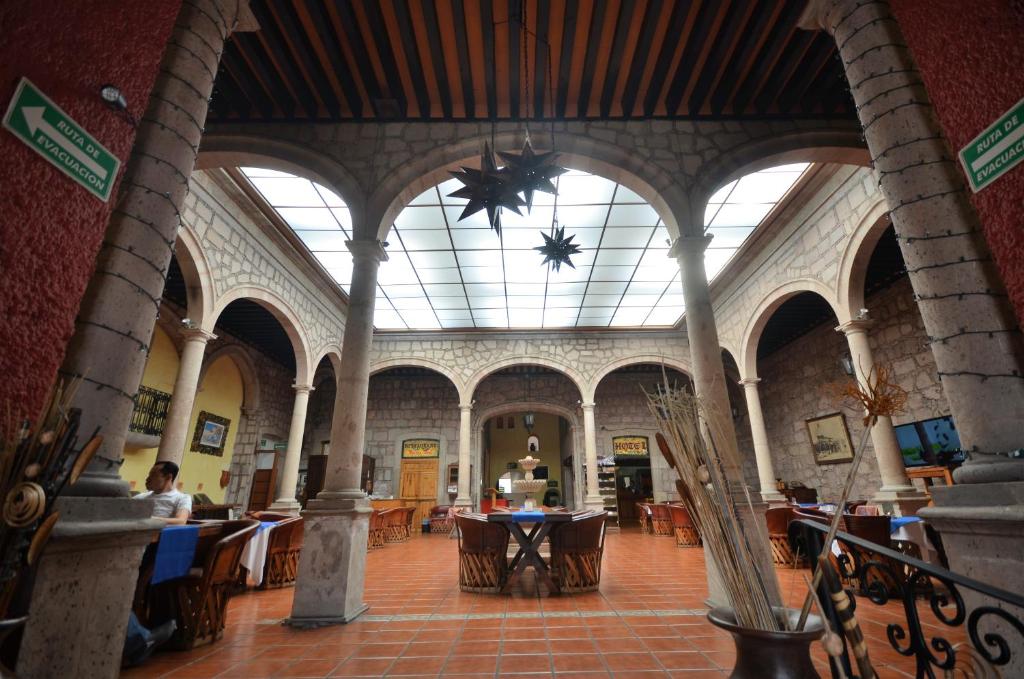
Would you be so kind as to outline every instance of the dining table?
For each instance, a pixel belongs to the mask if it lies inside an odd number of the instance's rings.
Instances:
[[[168,525],[153,537],[157,548],[152,564],[152,573],[148,580],[148,584],[158,584],[165,581],[186,576],[193,564],[199,539],[216,535],[221,532],[221,521],[210,521],[212,522],[180,525]]]
[[[503,524],[520,547],[509,565],[511,571],[502,592],[507,594],[528,566],[533,567],[537,579],[545,584],[551,594],[558,593],[558,588],[551,577],[549,569],[540,553],[541,546],[552,530],[561,524],[572,521],[573,517],[570,512],[547,512],[539,511],[528,511],[495,512],[487,515],[488,522]],[[526,532],[526,525],[531,528]]]
[[[277,522],[271,521],[261,521],[256,533],[244,546],[240,560],[240,565],[247,569],[250,582],[257,587],[262,584],[267,553],[273,528]]]

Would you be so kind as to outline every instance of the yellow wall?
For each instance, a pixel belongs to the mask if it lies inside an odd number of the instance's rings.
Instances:
[[[506,471],[507,463],[516,461],[527,456],[527,439],[529,435],[523,423],[524,413],[514,413],[515,428],[510,430],[496,428],[496,417],[490,420],[490,440],[489,473],[491,478],[485,479],[485,487],[489,487],[496,483],[498,477]],[[561,446],[559,430],[559,416],[547,413],[535,413],[535,424],[533,432],[540,440],[540,452],[531,454],[541,460],[541,464],[548,466],[550,480],[558,480],[558,489],[564,498],[565,490],[562,483]],[[538,504],[543,498],[543,492],[537,492],[536,497]],[[506,424],[510,414],[501,415]]]
[[[229,467],[235,440],[238,430],[243,394],[242,378],[235,363],[228,357],[222,357],[208,367],[196,397],[185,444],[185,452],[178,479],[178,486],[182,491],[190,494],[201,492],[207,494],[216,504],[224,501],[225,490],[220,487],[221,471]],[[168,393],[172,393],[179,360],[171,340],[158,326],[155,331],[152,346],[145,370],[142,384]],[[230,420],[223,456],[219,457],[192,451],[191,444],[200,411],[204,411]],[[145,478],[156,457],[157,449],[127,450],[121,474],[134,490],[145,491]]]

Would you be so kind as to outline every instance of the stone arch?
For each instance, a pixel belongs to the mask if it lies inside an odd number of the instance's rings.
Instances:
[[[801,293],[810,292],[821,296],[832,308],[840,323],[850,319],[837,306],[833,290],[816,279],[802,278],[784,284],[769,292],[757,306],[746,327],[740,344],[741,350],[739,366],[741,372],[740,379],[751,379],[757,377],[757,347],[763,330],[773,313],[787,300]]]
[[[202,328],[212,333],[217,320],[226,307],[233,301],[247,299],[259,304],[269,311],[281,324],[290,340],[295,354],[296,369],[295,384],[308,385],[314,365],[311,369],[308,336],[298,316],[288,303],[275,293],[264,288],[252,286],[239,286],[228,291],[217,300],[209,320]]]
[[[665,223],[671,235],[678,235],[677,216],[690,210],[686,191],[670,174],[624,147],[582,135],[559,132],[556,136],[557,151],[564,166],[593,173],[622,184],[649,202]],[[383,180],[379,189],[370,198],[370,214],[379,216],[377,238],[384,240],[397,216],[408,203],[422,192],[450,178],[448,171],[462,164],[475,165],[485,141],[489,143],[492,137],[488,133],[451,140],[404,164]],[[508,130],[494,135],[494,147],[501,149],[520,149],[525,135],[522,130]],[[538,142],[538,147],[545,147],[542,142]]]
[[[341,363],[341,346],[335,343],[332,343],[321,349],[311,364],[311,368],[314,372],[322,360],[326,357],[331,363],[335,376],[339,374]]]
[[[606,364],[597,370],[587,385],[583,398],[583,403],[593,403],[599,383],[607,376],[619,368],[640,364],[662,364],[686,374],[692,378],[692,368],[686,360],[648,354],[617,359]]]
[[[213,303],[215,296],[213,288],[213,277],[205,254],[191,226],[186,224],[179,231],[175,246],[175,255],[185,282],[187,298],[186,314],[189,319],[201,326],[212,313]]]
[[[866,306],[864,293],[868,266],[876,245],[891,224],[887,202],[883,198],[873,205],[855,229],[848,242],[841,258],[836,285],[837,297],[841,306],[852,317],[856,311]]]
[[[360,225],[366,222],[365,203],[365,193],[352,173],[334,159],[302,144],[268,137],[242,134],[209,133],[204,135],[196,164],[198,170],[230,167],[255,166],[289,173],[315,181],[330,189],[342,198],[351,211],[354,230],[359,231]]]
[[[249,353],[242,345],[235,343],[230,343],[217,348],[205,356],[201,369],[198,384],[202,384],[208,368],[221,358],[228,357],[234,362],[241,376],[243,385],[243,398],[242,407],[244,411],[252,412],[260,408],[261,398],[260,384],[254,363]]]
[[[536,365],[552,369],[566,377],[576,388],[581,397],[584,393],[584,386],[587,382],[583,375],[570,366],[548,358],[523,356],[519,357],[503,359],[478,369],[465,383],[465,389],[460,394],[461,403],[471,403],[476,390],[482,381],[492,374],[503,368],[520,365],[526,366],[531,365]]]
[[[464,397],[463,382],[457,374],[445,365],[427,358],[415,357],[404,357],[382,360],[371,363],[370,370],[370,376],[384,371],[391,368],[402,367],[421,367],[437,373],[447,378],[458,393],[460,403],[469,403]]]
[[[784,164],[800,162],[826,162],[870,166],[871,159],[862,137],[860,125],[852,124],[845,129],[833,126],[820,129],[799,129],[763,136],[739,145],[712,159],[703,165],[698,173],[699,181],[693,188],[690,203],[692,224],[703,230],[704,211],[708,200],[717,189],[733,180],[757,171]]]

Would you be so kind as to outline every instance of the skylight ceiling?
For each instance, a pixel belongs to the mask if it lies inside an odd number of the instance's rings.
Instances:
[[[378,330],[488,328],[667,327],[676,324],[685,310],[677,262],[669,257],[668,231],[651,205],[623,185],[586,172],[570,171],[557,179],[558,195],[536,193],[532,213],[503,213],[501,236],[489,228],[483,211],[463,221],[457,221],[467,201],[447,196],[461,185],[452,178],[415,198],[398,216],[388,237],[388,261],[380,265],[374,322]],[[353,262],[344,242],[351,238],[351,216],[342,199],[317,183],[274,170],[241,167],[243,173],[347,294],[351,279]],[[808,166],[797,163],[753,173],[720,188],[710,200],[705,217],[707,232],[714,236],[705,256],[708,278],[713,279]],[[541,266],[542,256],[532,248],[542,244],[541,230],[550,234],[556,212],[558,222],[584,251],[572,258],[575,269],[564,265],[558,273]]]

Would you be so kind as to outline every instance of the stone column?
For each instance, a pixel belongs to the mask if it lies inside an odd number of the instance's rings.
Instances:
[[[62,374],[86,375],[73,404],[82,409],[81,432],[99,429],[105,439],[81,479],[56,501],[60,518],[40,563],[16,672],[22,678],[65,676],[114,677],[118,676],[133,588],[143,549],[162,524],[151,519],[149,503],[129,500],[128,485],[118,475],[119,465],[180,221],[179,216],[200,142],[214,79],[225,42],[240,21],[251,22],[247,0],[193,0],[182,4],[153,86],[145,114],[140,117],[134,146],[119,183],[116,204],[76,319],[76,330],[67,347]]]
[[[709,419],[713,420],[714,444],[726,474],[739,489],[745,481],[739,462],[738,446],[731,411],[717,330],[704,263],[704,253],[712,237],[686,235],[676,240],[669,254],[679,261],[684,297],[687,338],[689,346],[695,392],[707,403]],[[735,498],[743,529],[754,551],[753,555],[773,605],[781,605],[781,595],[779,591],[766,533],[764,513],[768,506],[763,502],[754,502],[751,510],[747,509],[745,497],[740,494]],[[709,602],[715,605],[727,605],[716,566],[708,557]]]
[[[458,490],[455,505],[459,507],[473,507],[473,502],[471,492],[471,432],[472,404],[460,404],[460,422],[458,460]]]
[[[762,499],[766,502],[784,502],[785,498],[780,494],[776,488],[775,474],[762,410],[758,390],[758,384],[761,378],[747,378],[738,382],[743,386],[749,417],[760,486],[760,492]]]
[[[157,461],[170,461],[180,466],[183,459],[191,416],[199,382],[204,354],[208,342],[217,336],[198,328],[188,328],[181,331],[184,343],[175,383],[158,449]]]
[[[600,494],[598,471],[599,473],[596,438],[595,402],[582,403],[584,426],[584,443],[586,466],[586,490],[584,505],[587,509],[601,510],[605,504]]]
[[[836,40],[881,188],[885,196],[942,383],[962,443],[971,459],[954,474],[958,483],[1024,481],[1024,460],[1006,458],[1006,453],[1024,446],[1024,342],[970,202],[960,168],[935,118],[929,98],[888,2],[861,3],[856,0],[813,0],[801,20],[802,26],[827,30]]]
[[[922,494],[912,484],[906,474],[902,455],[896,436],[891,417],[880,417],[871,430],[870,435],[881,479],[881,487],[872,499],[876,502],[909,501],[908,509],[915,510],[925,502]],[[874,365],[867,332],[873,322],[866,319],[859,319],[846,322],[835,328],[846,336],[857,381],[862,387],[868,383],[870,371]]]
[[[289,432],[284,466],[280,485],[279,496],[269,508],[270,510],[297,513],[300,507],[295,497],[295,492],[297,484],[309,395],[314,388],[310,385],[292,385],[296,392]]]
[[[377,273],[380,262],[388,259],[380,241],[359,240],[347,242],[354,262],[331,433],[331,447],[324,490],[307,503],[305,543],[301,556],[289,624],[302,627],[351,622],[368,608],[362,601],[369,515],[371,509],[364,493],[359,486],[364,443]]]

